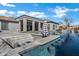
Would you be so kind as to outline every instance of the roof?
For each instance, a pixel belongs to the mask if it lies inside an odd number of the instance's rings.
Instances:
[[[18,21],[17,21],[13,18],[12,17],[0,16],[0,21],[4,21],[9,22],[18,23]]]
[[[26,15],[22,15],[16,18],[17,19],[22,17],[26,17],[24,18],[28,17],[33,18],[37,20],[44,21],[44,19],[42,19],[30,16]]]
[[[48,21],[48,23],[50,23],[59,24],[59,23],[52,21]]]
[[[28,17],[36,19],[41,21],[45,21],[45,20],[49,23],[51,23],[60,24],[58,23],[53,21],[47,20],[49,19],[42,19],[30,16],[26,15],[23,15],[16,18],[17,19],[23,17]]]

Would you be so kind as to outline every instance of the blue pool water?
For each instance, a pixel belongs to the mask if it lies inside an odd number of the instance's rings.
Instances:
[[[68,36],[67,34],[65,34],[60,36],[60,37],[53,41],[47,43],[41,46],[36,47],[28,51],[26,51],[20,52],[20,55],[27,56],[79,56],[79,38],[77,34],[73,33]]]
[[[70,34],[69,38],[67,40],[61,47],[62,48],[56,48],[56,55],[59,56],[79,56],[79,38],[77,34],[73,33],[71,34]]]
[[[66,35],[63,35],[53,41],[47,43],[43,45],[39,46],[27,51],[26,50],[21,52],[20,51],[20,55],[27,56],[54,56],[56,53],[56,48],[61,45],[64,41],[66,37]]]

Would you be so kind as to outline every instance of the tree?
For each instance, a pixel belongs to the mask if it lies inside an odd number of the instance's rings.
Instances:
[[[72,19],[67,17],[65,17],[64,20],[66,26],[70,26],[72,23]]]

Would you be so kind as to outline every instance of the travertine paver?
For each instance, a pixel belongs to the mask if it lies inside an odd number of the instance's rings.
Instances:
[[[8,47],[6,47],[7,49],[5,53],[8,53],[8,54],[6,54],[6,55],[20,55],[18,53],[24,50],[28,50],[30,49],[37,46],[42,45],[50,41],[54,40],[55,39],[59,37],[59,35],[50,35],[51,36],[45,37],[45,38],[38,39],[38,38],[35,40],[33,38],[30,38],[30,36],[28,35],[29,33],[27,34],[27,33],[2,33],[2,34],[0,33],[0,37],[6,40],[6,38],[10,38],[11,40],[15,40],[15,42],[21,41],[20,42],[24,42],[25,41],[25,44],[22,43],[21,47],[17,47],[11,50],[11,49],[9,50],[9,48]],[[27,43],[26,41],[30,40],[31,39],[32,41],[30,43]],[[5,55],[4,52],[1,55]],[[14,51],[15,53],[11,52]],[[27,38],[30,38],[30,39],[27,39]],[[8,49],[10,52],[8,52]],[[13,41],[12,41],[13,42]],[[13,44],[14,44],[14,43]]]
[[[54,40],[60,36],[58,35],[50,35],[50,36],[43,38],[36,40],[36,41],[40,42],[40,45],[42,45],[50,41]]]
[[[25,44],[27,45],[24,47],[23,46],[19,48],[16,48],[16,49],[19,53],[21,51],[30,49],[37,46],[42,45],[46,43],[55,39],[59,37],[59,35],[50,35],[50,36],[45,38],[39,39],[36,40],[29,44]]]

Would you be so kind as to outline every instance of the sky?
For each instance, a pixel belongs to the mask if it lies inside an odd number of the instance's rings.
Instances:
[[[43,19],[47,19],[57,22],[63,22],[63,18],[66,17],[70,18],[71,19],[73,24],[75,25],[79,25],[79,4],[77,3],[0,3],[0,16],[6,16],[15,17],[15,18],[20,16],[23,15],[28,15],[34,17]]]

